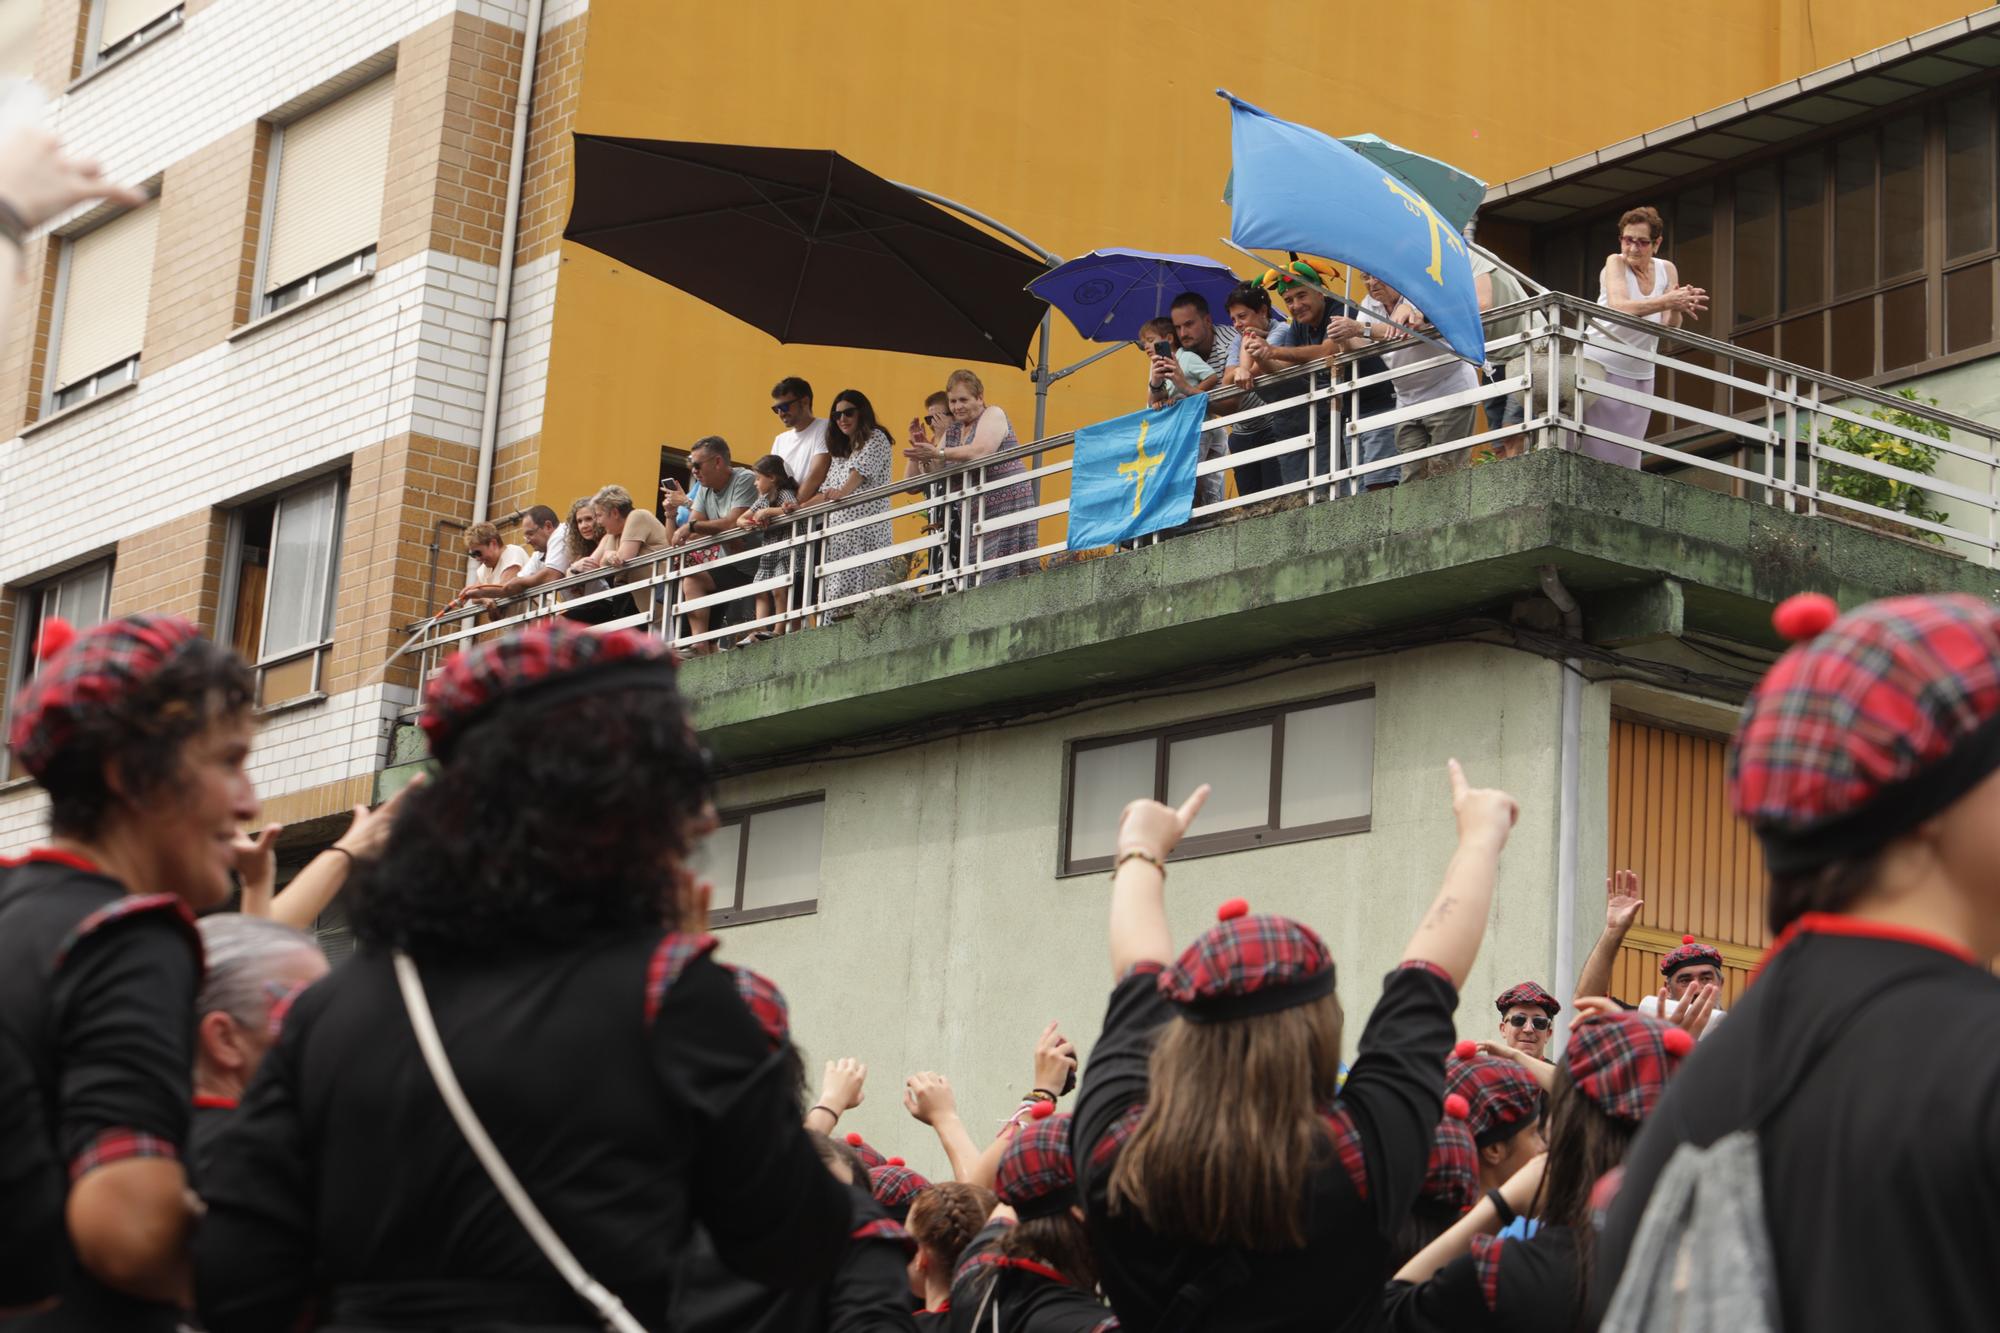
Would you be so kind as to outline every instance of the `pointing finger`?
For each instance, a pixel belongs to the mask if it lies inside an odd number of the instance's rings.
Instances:
[[[1208,799],[1212,789],[1209,784],[1204,783],[1196,788],[1181,806],[1178,813],[1179,822],[1184,832],[1189,827]]]

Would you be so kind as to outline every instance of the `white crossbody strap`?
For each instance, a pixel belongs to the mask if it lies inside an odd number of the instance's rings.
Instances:
[[[406,953],[398,949],[392,954],[399,986],[418,1044],[435,1084],[462,1135],[527,1233],[578,1296],[589,1304],[613,1333],[648,1333],[644,1326],[631,1316],[617,1296],[589,1275],[541,1214],[495,1146],[465,1096],[446,1055],[416,965]]]

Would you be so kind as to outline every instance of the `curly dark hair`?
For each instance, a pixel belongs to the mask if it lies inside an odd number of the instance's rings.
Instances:
[[[232,650],[205,638],[192,638],[182,645],[149,677],[119,697],[78,715],[77,723],[60,750],[36,780],[50,795],[50,828],[55,835],[87,842],[96,838],[121,803],[136,803],[172,786],[181,769],[185,745],[214,723],[248,713],[255,698],[255,673]],[[120,772],[122,793],[108,786],[105,770],[114,762]]]
[[[687,831],[710,799],[706,762],[677,689],[618,687],[614,680],[601,691],[512,700],[459,736],[443,769],[403,803],[381,858],[361,866],[347,890],[355,938],[367,946],[403,948],[418,959],[552,952],[624,931],[677,924],[672,874],[690,853]],[[579,854],[593,870],[580,878],[572,867]],[[604,743],[573,744],[576,735]]]

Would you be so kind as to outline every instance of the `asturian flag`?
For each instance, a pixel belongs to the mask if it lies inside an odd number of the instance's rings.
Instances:
[[[1187,523],[1193,504],[1201,434],[1209,396],[1202,392],[1164,407],[1139,411],[1075,431],[1067,546],[1073,552],[1117,543]]]

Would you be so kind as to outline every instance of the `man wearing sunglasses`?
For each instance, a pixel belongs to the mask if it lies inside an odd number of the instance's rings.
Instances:
[[[1497,997],[1496,1006],[1500,1014],[1501,1042],[1538,1059],[1548,1061],[1554,1020],[1561,1008],[1561,1003],[1537,983],[1531,981],[1518,984]]]
[[[802,378],[788,375],[773,387],[771,409],[783,427],[773,440],[770,452],[783,459],[791,476],[798,482],[797,500],[802,505],[817,496],[832,461],[827,446],[828,420],[814,416],[812,387]]]

